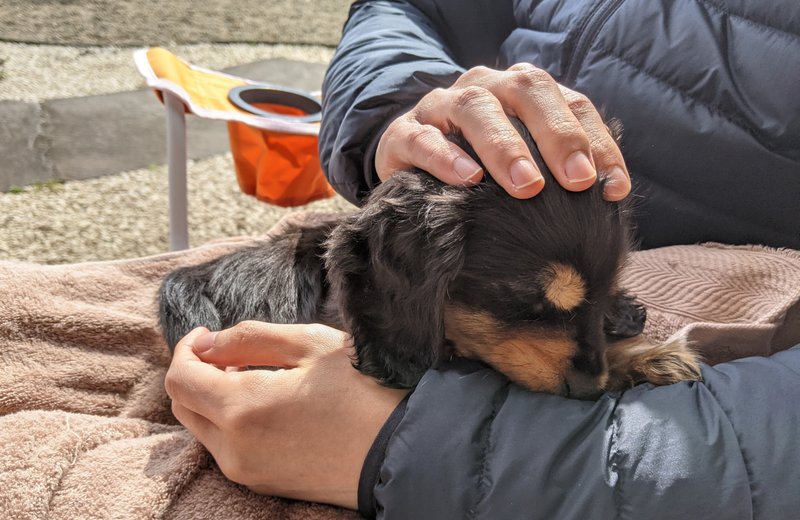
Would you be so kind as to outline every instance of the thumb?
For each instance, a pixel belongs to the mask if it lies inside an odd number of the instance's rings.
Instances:
[[[314,349],[313,340],[314,334],[307,331],[314,325],[291,325],[277,324],[255,321],[244,321],[230,328],[215,332],[210,332],[197,336],[191,344],[196,355],[205,362],[223,366],[273,366],[285,368],[292,368],[298,366],[301,360],[312,353]]]

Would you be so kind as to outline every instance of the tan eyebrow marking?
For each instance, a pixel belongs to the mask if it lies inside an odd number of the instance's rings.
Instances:
[[[544,271],[540,279],[544,292],[545,298],[555,307],[560,310],[567,311],[572,310],[582,302],[585,296],[585,283],[579,273],[571,266],[565,264],[553,262]]]

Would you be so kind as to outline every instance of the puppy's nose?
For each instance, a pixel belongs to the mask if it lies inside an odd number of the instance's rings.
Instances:
[[[603,387],[607,378],[607,374],[602,374],[594,376],[573,369],[568,371],[565,378],[565,384],[567,388],[567,397],[571,398],[587,400],[596,400],[603,392]]]

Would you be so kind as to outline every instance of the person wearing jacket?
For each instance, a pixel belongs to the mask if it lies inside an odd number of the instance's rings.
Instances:
[[[593,183],[598,170],[614,176],[606,197],[615,200],[628,194],[630,170],[635,190],[644,195],[636,225],[644,247],[712,240],[800,248],[800,95],[800,4],[784,1],[756,5],[742,1],[642,2],[631,0],[508,1],[470,0],[356,1],[325,80],[320,150],[327,177],[340,193],[357,203],[394,170],[419,165],[447,182],[471,184],[483,174],[441,138],[451,125],[460,128],[512,196],[533,197],[543,186],[504,127],[503,113],[519,116],[531,130],[549,166],[565,189],[580,190]],[[645,385],[591,402],[526,392],[480,364],[460,360],[427,373],[412,393],[384,388],[350,367],[348,338],[341,332],[319,325],[278,325],[249,322],[218,332],[194,330],[178,346],[166,381],[176,416],[212,453],[226,476],[259,492],[358,508],[364,515],[394,518],[798,518],[800,497],[800,345],[768,358],[751,358],[703,368],[703,382],[656,387]],[[621,153],[604,135],[596,106],[625,125]],[[279,365],[280,371],[222,372],[212,366]],[[477,132],[476,121],[493,130],[488,138]]]
[[[736,244],[754,243],[800,249],[800,233],[796,224],[800,210],[800,97],[796,94],[800,79],[800,5],[786,0],[756,7],[746,1],[712,2],[643,2],[619,0],[523,0],[507,1],[409,0],[356,2],[323,84],[323,124],[320,135],[320,155],[329,181],[343,195],[357,204],[390,169],[408,165],[399,148],[409,143],[421,149],[419,163],[434,146],[424,144],[429,135],[393,144],[387,130],[412,135],[454,122],[453,111],[470,103],[456,97],[468,87],[489,94],[475,104],[486,106],[491,97],[525,121],[553,173],[559,178],[572,151],[592,152],[590,159],[608,173],[627,164],[642,200],[635,218],[643,248],[708,241]],[[481,65],[504,71],[527,66],[528,82],[512,81],[511,87],[531,87],[514,103],[495,81],[481,81]],[[625,163],[603,140],[594,117],[598,113],[579,96],[584,95],[608,117],[622,121]],[[482,140],[513,150],[501,131],[490,127]],[[457,92],[430,109],[434,89]],[[582,139],[562,107],[571,106],[585,134]],[[421,125],[396,131],[409,111]],[[434,163],[433,174],[448,182],[458,179]],[[490,160],[487,166],[501,176],[510,166]],[[566,92],[561,103],[551,93],[555,82]],[[487,113],[478,118],[484,123],[501,118]],[[481,158],[487,154],[467,135]],[[534,104],[531,115],[522,110]]]

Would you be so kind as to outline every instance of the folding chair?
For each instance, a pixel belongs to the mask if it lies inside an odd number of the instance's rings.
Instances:
[[[236,168],[237,180],[242,191],[266,202],[283,206],[295,206],[331,196],[335,193],[322,174],[317,149],[321,105],[311,94],[281,86],[255,82],[188,64],[163,48],[139,49],[133,55],[139,71],[163,102],[166,113],[169,190],[169,233],[171,251],[188,248],[187,191],[186,165],[187,149],[185,114],[190,112],[200,117],[227,121],[231,148]]]

